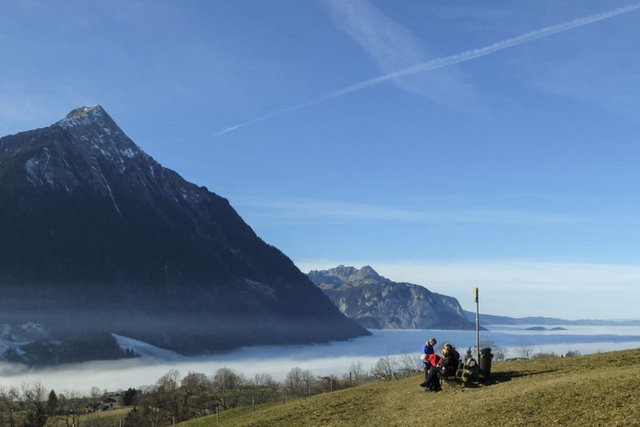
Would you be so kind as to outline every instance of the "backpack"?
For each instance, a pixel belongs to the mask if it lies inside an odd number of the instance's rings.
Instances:
[[[460,378],[463,385],[468,385],[472,381],[476,379],[477,371],[478,366],[476,360],[468,353],[464,362],[465,363],[460,363],[460,367],[456,373],[456,377]]]

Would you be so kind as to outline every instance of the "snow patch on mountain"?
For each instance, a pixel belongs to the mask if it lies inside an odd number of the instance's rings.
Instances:
[[[149,359],[155,359],[165,361],[176,361],[183,360],[186,358],[175,352],[157,347],[145,342],[131,338],[115,334],[112,334],[121,348],[126,351],[130,349],[138,356]]]
[[[37,340],[49,339],[50,337],[47,331],[39,324],[31,322],[27,322],[19,325],[6,324],[0,324],[0,359],[4,356],[8,349],[12,349],[16,354],[20,355],[25,354],[21,347]]]
[[[27,322],[19,325],[11,324],[0,324],[0,363],[6,356],[8,351],[18,356],[23,356],[27,354],[23,348],[24,346],[37,341],[51,340],[50,334],[39,324],[31,322]],[[166,361],[180,361],[185,359],[185,357],[175,352],[157,347],[145,342],[124,336],[112,334],[120,348],[125,351],[130,350],[137,356],[143,359]]]

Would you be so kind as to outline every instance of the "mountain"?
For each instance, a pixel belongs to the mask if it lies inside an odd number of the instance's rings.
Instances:
[[[373,268],[366,266],[358,269],[341,265],[332,269],[321,271],[311,271],[308,276],[333,302],[344,314],[367,328],[380,329],[475,329],[475,323],[466,319],[462,308],[455,298],[431,292],[423,286],[407,283],[397,283],[379,275]]]
[[[369,332],[341,314],[326,296],[280,251],[261,240],[224,198],[184,180],[176,172],[163,167],[129,139],[101,106],[86,106],[72,111],[63,119],[50,126],[0,138],[0,322],[14,330],[25,324],[39,324],[49,335],[49,341],[41,340],[37,351],[27,351],[23,345],[10,349],[12,357],[28,362],[53,360],[64,362],[58,354],[62,343],[71,340],[89,347],[94,337],[101,336],[101,347],[118,345],[110,333],[141,340],[156,346],[186,354],[218,351],[247,345],[314,342],[349,339]],[[109,357],[119,357],[113,347]]]
[[[483,325],[571,325],[610,326],[640,326],[640,320],[614,320],[592,319],[569,320],[549,317],[533,316],[516,318],[512,317],[486,314],[480,313],[479,316],[480,323]],[[464,311],[465,317],[469,320],[475,322],[475,312],[468,311]]]

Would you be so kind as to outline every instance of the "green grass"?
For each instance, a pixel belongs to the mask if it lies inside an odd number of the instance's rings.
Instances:
[[[80,426],[102,427],[103,426],[107,427],[119,426],[119,422],[125,418],[132,407],[123,407],[125,408],[120,408],[110,411],[104,411],[88,414],[81,415],[80,420]],[[57,416],[48,421],[47,427],[67,427],[67,416]]]
[[[180,427],[207,426],[407,426],[420,425],[439,426],[462,425],[485,426],[640,426],[640,349],[568,358],[553,358],[493,363],[491,382],[466,388],[456,387],[444,384],[442,393],[426,393],[418,384],[423,380],[420,375],[394,381],[372,383],[350,389],[257,408],[244,408],[223,412],[219,416],[219,422],[212,416],[181,423]]]

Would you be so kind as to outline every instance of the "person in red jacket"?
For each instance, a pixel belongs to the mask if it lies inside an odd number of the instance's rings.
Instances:
[[[436,392],[441,390],[439,372],[440,368],[439,367],[442,362],[442,357],[436,354],[431,354],[427,357],[430,366],[427,373],[425,384],[427,390],[429,391]]]
[[[436,365],[432,365],[428,358],[431,355],[435,354],[434,346],[437,342],[435,338],[430,338],[425,344],[422,349],[421,356],[421,364],[424,369],[425,377],[425,381],[419,385],[422,387],[426,387],[426,380],[430,367],[434,366]]]

